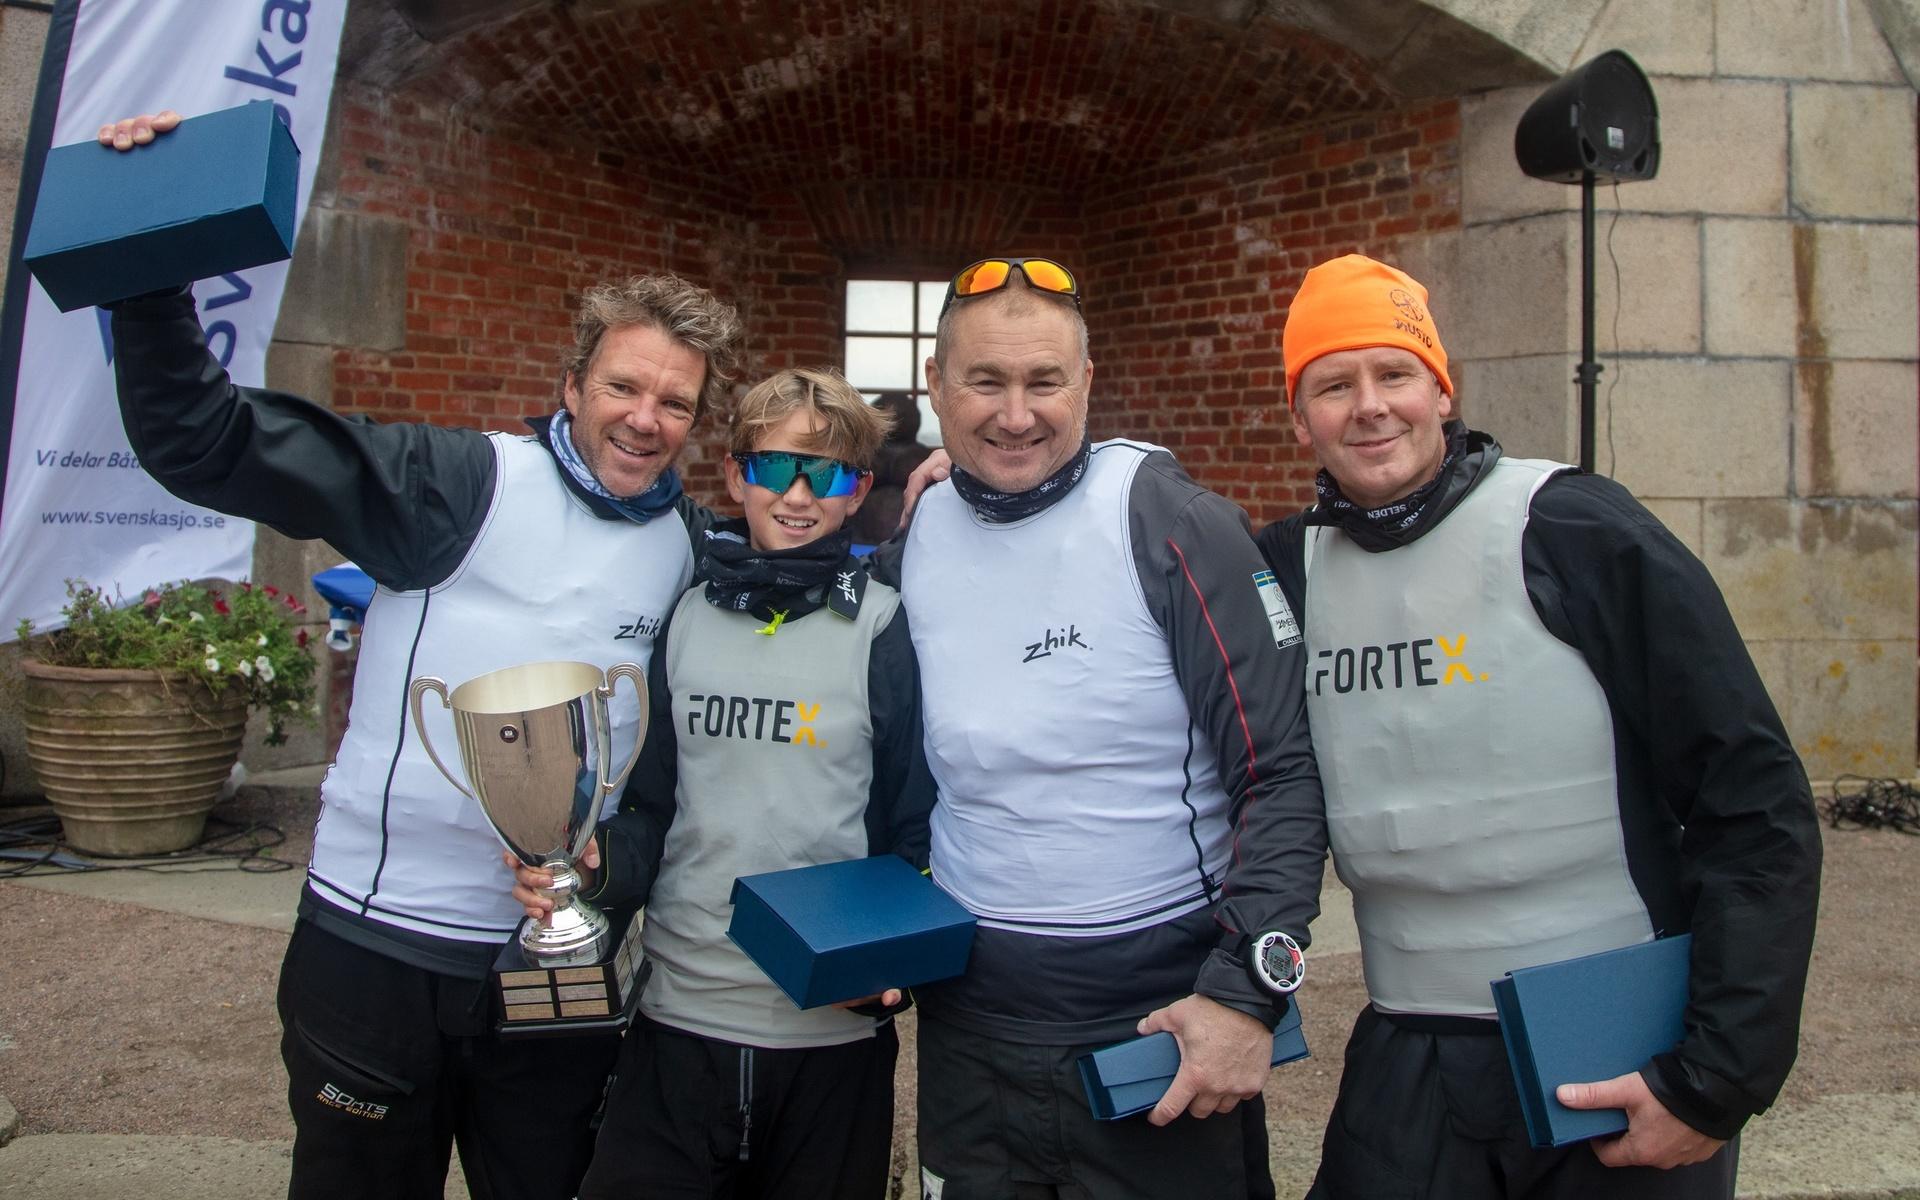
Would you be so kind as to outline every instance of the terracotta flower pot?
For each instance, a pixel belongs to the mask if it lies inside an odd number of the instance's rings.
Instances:
[[[101,856],[136,856],[167,853],[195,845],[241,748],[247,721],[246,695],[236,686],[216,695],[195,677],[152,671],[62,667],[27,659],[21,663],[26,682],[24,711],[29,756],[71,846]]]

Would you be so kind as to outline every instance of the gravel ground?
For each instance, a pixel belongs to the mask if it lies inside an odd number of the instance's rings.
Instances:
[[[279,1022],[274,1007],[275,984],[286,937],[276,932],[176,916],[129,905],[49,893],[16,883],[0,884],[0,1058],[0,1090],[21,1113],[21,1135],[57,1132],[220,1135],[256,1140],[292,1138],[284,1103],[285,1076],[278,1059]]]
[[[257,1140],[289,1139],[272,990],[285,937],[273,932],[171,915],[119,903],[57,895],[12,882],[0,882],[0,1091],[21,1113],[21,1133],[206,1134]],[[1920,990],[1920,924],[1913,911],[1920,840],[1892,832],[1827,832],[1826,887],[1798,1064],[1785,1096],[1798,1102],[1844,1093],[1920,1091],[1920,1022],[1911,1000]],[[1275,1073],[1267,1097],[1275,1117],[1317,1125],[1330,1109],[1346,1032],[1363,999],[1357,954],[1316,959],[1305,994],[1306,1030],[1315,1058]],[[899,1132],[909,1137],[913,1127],[911,1021],[904,1026]]]

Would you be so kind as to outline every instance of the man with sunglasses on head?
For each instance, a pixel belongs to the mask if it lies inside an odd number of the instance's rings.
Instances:
[[[1319,785],[1303,714],[1301,639],[1250,538],[1243,511],[1196,485],[1163,448],[1125,440],[1089,443],[1086,420],[1093,373],[1075,279],[1056,262],[1031,259],[989,259],[966,268],[951,283],[925,377],[954,467],[947,486],[930,487],[885,566],[899,577],[920,664],[927,757],[941,796],[932,821],[931,875],[979,919],[968,972],[961,979],[919,990],[919,1147],[925,1196],[943,1199],[1272,1195],[1259,1095],[1269,1072],[1273,1027],[1286,1012],[1318,899],[1325,840]],[[1088,1109],[1076,1059],[1093,1049],[1162,1029],[1177,1038],[1183,1060],[1171,1088],[1147,1121],[1097,1122]]]
[[[1718,590],[1703,564],[1617,483],[1558,463],[1505,457],[1495,439],[1460,423],[1446,356],[1423,286],[1391,265],[1349,254],[1309,270],[1289,312],[1283,342],[1292,428],[1320,462],[1318,506],[1261,532],[1260,544],[1301,619],[1314,660],[1306,697],[1323,772],[1334,863],[1353,895],[1370,1003],[1355,1023],[1312,1197],[1326,1200],[1614,1197],[1647,1200],[1733,1196],[1738,1129],[1775,1098],[1793,1061],[1818,899],[1820,837],[1805,774]],[[1561,1105],[1626,1111],[1624,1134],[1548,1150],[1530,1145],[1489,985],[1507,973],[1683,933],[1693,936],[1683,1039],[1628,1075],[1561,1085]]]
[[[692,578],[692,540],[711,517],[683,498],[674,464],[697,417],[723,394],[738,357],[742,329],[733,309],[702,288],[667,274],[604,283],[582,296],[562,370],[560,406],[521,435],[343,417],[283,392],[234,386],[210,351],[186,288],[114,305],[115,365],[123,425],[143,467],[180,499],[266,524],[294,538],[323,538],[381,585],[366,615],[348,731],[322,786],[323,811],[278,994],[295,1132],[291,1196],[438,1197],[455,1143],[475,1197],[571,1197],[591,1152],[591,1125],[618,1042],[608,1035],[505,1041],[495,1034],[490,968],[521,917],[492,829],[430,762],[403,712],[409,679],[429,674],[457,681],[526,661],[648,662],[655,632]],[[178,123],[171,112],[103,127],[100,141],[129,151]],[[617,761],[632,744],[639,709],[617,693],[612,709]]]

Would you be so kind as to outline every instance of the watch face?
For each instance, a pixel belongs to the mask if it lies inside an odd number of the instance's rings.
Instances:
[[[1259,937],[1254,949],[1256,967],[1268,986],[1278,992],[1287,993],[1296,989],[1304,979],[1304,955],[1297,943],[1285,933],[1271,932]]]

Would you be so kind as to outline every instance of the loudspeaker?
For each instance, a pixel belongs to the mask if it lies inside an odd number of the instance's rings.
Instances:
[[[1652,179],[1656,173],[1660,155],[1657,106],[1651,86],[1637,63],[1623,51],[1611,50],[1560,78],[1536,99],[1521,117],[1515,131],[1515,154],[1522,171],[1530,177],[1577,185],[1589,171],[1598,182],[1623,182]]]

